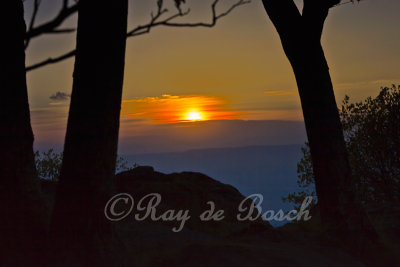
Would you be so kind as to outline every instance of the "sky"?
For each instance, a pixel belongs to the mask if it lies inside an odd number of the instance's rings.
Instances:
[[[148,34],[128,39],[123,99],[121,117],[120,151],[126,153],[141,152],[145,153],[181,150],[206,147],[301,143],[305,138],[300,102],[293,73],[281,47],[280,41],[259,0],[252,0],[250,4],[239,7],[218,22],[214,28],[179,28],[161,27],[155,28]],[[356,4],[345,4],[332,9],[327,20],[323,36],[323,44],[333,80],[337,102],[341,102],[346,94],[355,102],[377,94],[381,86],[400,84],[400,54],[397,49],[400,45],[400,19],[398,15],[400,0],[366,0]],[[72,88],[73,58],[58,64],[49,66],[28,73],[28,88],[33,126],[37,148],[62,147],[66,126],[69,98]],[[73,49],[75,44],[75,34],[49,35],[32,40],[27,52],[27,65],[55,56]],[[129,29],[148,21],[157,1],[130,0]],[[183,8],[191,8],[190,16],[181,20],[190,22],[209,21],[211,1],[188,0]],[[37,24],[56,16],[61,1],[43,0]],[[288,129],[279,124],[267,123],[271,121],[284,121],[297,129],[284,136],[283,131]],[[226,10],[235,0],[221,0],[218,11]],[[26,0],[26,20],[30,17],[32,0]],[[64,23],[63,27],[74,27],[77,17],[75,16]],[[185,145],[182,145],[182,136],[186,136]],[[261,138],[254,138],[253,130]],[[296,1],[300,8],[302,1]],[[168,10],[175,12],[171,5]]]

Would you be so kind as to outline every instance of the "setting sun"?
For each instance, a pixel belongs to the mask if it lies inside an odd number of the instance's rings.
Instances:
[[[238,119],[239,112],[231,110],[228,105],[226,100],[218,96],[202,95],[163,95],[159,97],[148,97],[129,100],[124,100],[122,106],[121,117],[127,119],[132,118],[143,119],[147,119],[155,123],[181,123],[216,120],[225,120]]]
[[[194,112],[189,112],[186,117],[186,120],[193,121],[203,120],[203,117],[201,113],[200,112],[192,111]]]

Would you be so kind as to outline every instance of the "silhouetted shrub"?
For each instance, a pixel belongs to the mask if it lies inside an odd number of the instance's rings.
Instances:
[[[356,184],[358,197],[364,204],[373,203],[398,203],[400,190],[400,86],[393,85],[390,89],[389,87],[382,88],[379,94],[376,98],[368,97],[365,101],[356,103],[350,103],[350,98],[346,96],[341,107],[340,112],[350,163],[352,170],[353,178]],[[307,195],[315,196],[314,178],[309,147],[307,143],[302,149],[303,157],[298,164],[298,178],[297,183],[302,190],[299,192],[294,192],[283,198],[283,201],[292,203],[299,205]]]
[[[36,151],[35,154],[35,158],[36,168],[39,178],[49,180],[57,181],[59,177],[61,169],[62,163],[62,152],[55,152],[54,149],[51,149],[46,152],[42,152]],[[128,162],[124,157],[118,156],[116,164],[116,172],[128,171],[138,166],[135,162],[131,167]]]

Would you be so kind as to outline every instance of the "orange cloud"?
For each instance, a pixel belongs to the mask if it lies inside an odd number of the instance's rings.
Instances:
[[[197,120],[217,120],[238,119],[238,112],[230,110],[227,106],[227,101],[221,98],[215,96],[197,95],[183,95],[179,96],[167,95],[163,95],[160,97],[148,97],[139,99],[125,100],[122,103],[121,118],[127,118],[148,119],[159,123],[163,123],[167,122],[171,123],[192,121]]]
[[[267,90],[263,92],[268,95],[291,95],[295,93],[291,91],[279,90]]]

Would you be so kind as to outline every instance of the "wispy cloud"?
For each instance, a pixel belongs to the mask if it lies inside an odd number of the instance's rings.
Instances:
[[[49,97],[51,100],[56,101],[68,101],[70,99],[71,95],[63,92],[58,91],[60,92],[57,92]]]
[[[281,90],[266,90],[263,92],[267,95],[274,95],[278,96],[287,95],[293,95],[294,93],[293,91]]]

